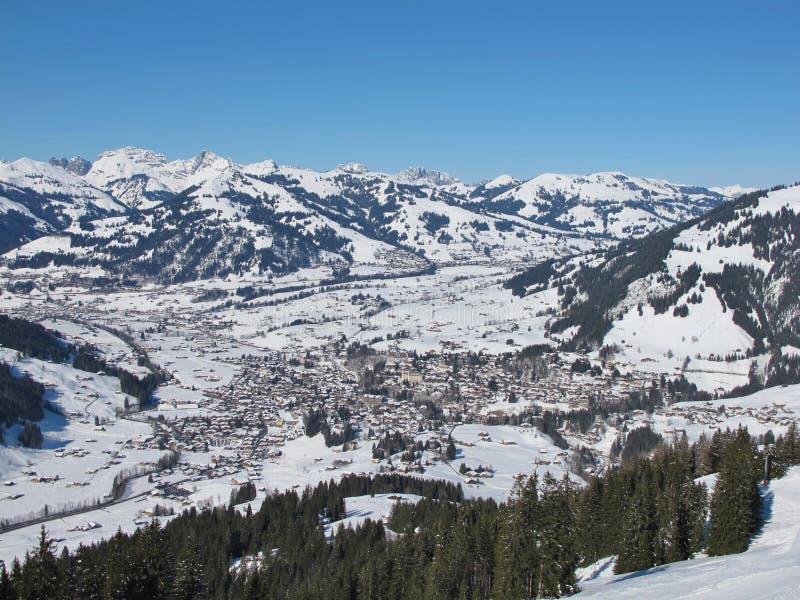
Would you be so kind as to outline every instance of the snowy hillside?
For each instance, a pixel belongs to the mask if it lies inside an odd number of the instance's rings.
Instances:
[[[613,559],[608,559],[581,570],[579,584],[583,590],[577,598],[674,598],[702,598],[710,600],[763,599],[787,599],[800,597],[800,468],[794,467],[786,477],[771,482],[766,493],[765,526],[745,553],[709,558],[701,558],[659,566],[646,571],[613,576]]]
[[[745,187],[737,184],[721,187],[712,187],[708,189],[711,191],[730,198],[736,198],[744,194],[757,191],[757,188]]]
[[[30,209],[25,205],[0,195],[0,252],[8,251],[23,243],[33,240],[53,232],[54,228],[46,221],[32,213]]]
[[[519,294],[536,294],[557,285],[560,297],[560,309],[547,325],[554,337],[580,345],[606,345],[632,360],[650,362],[667,371],[679,369],[687,374],[697,370],[707,389],[747,383],[749,371],[770,383],[783,383],[796,369],[800,324],[797,283],[800,252],[798,242],[800,187],[748,194],[693,221],[606,254],[540,264],[508,283]],[[718,373],[723,379],[703,377],[702,373]]]
[[[27,159],[20,159],[10,163],[0,163],[0,252],[5,252],[27,242],[55,232],[77,229],[79,222],[125,212],[126,207],[104,192],[87,183],[82,177],[62,167]]]
[[[492,198],[492,204],[537,223],[549,225],[589,235],[602,235],[620,239],[639,237],[669,224],[680,223],[700,214],[726,200],[722,194],[698,187],[673,184],[666,181],[632,177],[616,172],[585,175],[542,174]]]
[[[124,211],[125,207],[105,193],[99,190],[81,177],[63,168],[25,158],[13,162],[0,165],[0,183],[5,187],[34,191],[54,204],[62,203],[65,213],[74,221],[85,214],[93,215],[100,211],[111,213]]]

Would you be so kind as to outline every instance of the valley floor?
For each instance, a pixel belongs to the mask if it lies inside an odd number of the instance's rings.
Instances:
[[[162,288],[104,291],[67,287],[1,295],[0,310],[54,327],[74,344],[91,343],[107,361],[143,375],[132,340],[171,378],[155,392],[158,409],[132,415],[124,412],[136,400],[123,394],[117,378],[22,356],[9,349],[0,349],[0,358],[47,386],[47,400],[65,414],[41,422],[46,443],[40,451],[16,446],[19,426],[5,430],[7,444],[0,452],[0,509],[0,519],[21,520],[36,512],[105,497],[116,474],[158,460],[168,448],[181,452],[175,470],[130,481],[125,502],[45,523],[52,536],[71,548],[111,536],[118,529],[131,531],[160,511],[225,504],[232,490],[249,480],[258,488],[254,509],[267,493],[339,478],[345,473],[410,472],[463,485],[465,496],[506,499],[516,474],[567,475],[581,486],[573,450],[586,446],[597,458],[596,470],[608,467],[611,445],[628,431],[647,425],[667,439],[685,432],[691,443],[704,432],[745,424],[754,435],[782,432],[800,411],[800,386],[772,389],[741,399],[675,404],[594,421],[585,433],[560,426],[568,451],[526,421],[521,425],[490,425],[526,413],[584,408],[591,393],[613,400],[650,387],[662,372],[671,377],[680,371],[681,358],[645,345],[630,355],[624,345],[612,366],[596,356],[562,352],[544,375],[513,373],[499,358],[529,345],[549,343],[544,325],[559,299],[554,289],[520,300],[503,287],[512,265],[444,267],[435,274],[320,286],[327,273],[309,270],[273,281],[263,295],[246,302],[235,291],[248,281],[210,281]],[[359,436],[354,447],[326,446],[321,436],[305,437],[303,419],[324,397],[350,409],[349,421]],[[634,590],[641,580],[660,581],[677,566],[642,577],[612,578],[610,566],[584,578],[585,594],[612,596]],[[373,456],[372,446],[396,431],[414,442],[443,442],[421,452],[416,465],[402,459],[405,448],[380,459]],[[10,561],[35,545],[39,524],[0,534],[0,559]],[[381,384],[387,394],[366,393],[361,378],[379,360],[384,361]],[[735,559],[702,559],[690,562],[691,572],[713,572]],[[372,347],[371,362],[348,358],[347,348],[356,343]],[[571,367],[576,360],[590,360],[600,373],[577,372]],[[443,460],[449,435],[454,439],[455,459]],[[734,368],[728,363],[701,364],[703,369]],[[328,414],[333,428],[344,426],[341,418]],[[437,418],[428,413],[427,400],[440,411]],[[729,386],[744,382],[745,374],[730,378]],[[408,385],[402,378],[417,374],[420,380]],[[384,513],[385,505],[363,512]]]

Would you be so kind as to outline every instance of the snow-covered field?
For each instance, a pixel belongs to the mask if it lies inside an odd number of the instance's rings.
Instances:
[[[453,429],[452,436],[456,442],[457,452],[455,460],[446,463],[436,462],[427,468],[422,477],[461,483],[466,497],[491,497],[501,501],[508,497],[517,474],[529,475],[535,470],[540,476],[549,471],[555,478],[561,478],[568,471],[564,458],[566,453],[554,445],[548,437],[530,428],[501,426],[460,425]],[[270,489],[286,489],[297,486],[315,485],[322,481],[337,479],[346,473],[377,473],[380,465],[372,459],[371,447],[364,442],[358,450],[341,452],[341,447],[327,448],[321,435],[311,438],[303,436],[286,444],[283,449],[283,456],[264,465],[262,485]],[[467,477],[457,471],[463,461],[468,468],[489,467],[493,469],[492,477],[480,478],[480,483],[466,484]],[[570,477],[578,483],[582,480],[570,472]],[[432,455],[425,453],[423,458],[433,459]],[[335,461],[340,461],[340,466],[333,468]],[[427,434],[421,434],[420,439],[427,439]]]
[[[345,507],[346,515],[344,519],[330,523],[326,523],[325,532],[328,537],[335,535],[340,527],[349,528],[355,528],[367,520],[386,522],[391,514],[393,507],[398,503],[415,503],[423,497],[412,494],[376,494],[372,496],[365,496],[349,497],[345,499]]]

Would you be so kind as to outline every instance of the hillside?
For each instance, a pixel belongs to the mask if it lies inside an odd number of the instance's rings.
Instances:
[[[8,251],[26,242],[54,232],[71,230],[77,227],[79,222],[126,212],[126,207],[104,192],[94,187],[78,175],[61,167],[28,159],[20,159],[10,163],[0,163],[0,214],[4,215],[0,222],[0,252]]]
[[[534,295],[555,287],[560,295],[560,306],[546,324],[552,336],[570,346],[598,348],[603,345],[630,358],[646,359],[686,370],[701,363],[708,370],[729,368],[750,371],[750,384],[775,384],[797,379],[800,314],[797,286],[800,262],[798,207],[800,203],[800,186],[746,194],[695,219],[603,253],[541,263],[510,280],[507,284],[517,295]]]
[[[679,223],[702,214],[725,200],[726,195],[699,187],[673,184],[666,181],[633,177],[617,172],[580,175],[544,174],[513,187],[491,199],[486,204],[508,214],[515,214],[533,222],[590,235],[600,235],[618,239],[639,237],[669,224]]]
[[[613,560],[606,559],[581,571],[579,584],[583,590],[577,598],[696,598],[733,600],[754,598],[773,599],[796,598],[800,590],[800,501],[800,468],[794,467],[785,478],[772,481],[766,491],[765,525],[745,553],[716,557],[706,557],[664,565],[636,573],[616,576],[612,574]]]

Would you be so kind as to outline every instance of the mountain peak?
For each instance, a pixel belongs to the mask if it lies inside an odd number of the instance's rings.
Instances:
[[[410,167],[396,174],[397,179],[406,183],[427,183],[436,186],[443,186],[452,185],[460,181],[448,174],[437,170],[430,170],[420,167]]]
[[[502,174],[485,183],[484,187],[488,189],[492,189],[500,187],[505,187],[517,184],[520,182],[508,174]]]
[[[213,152],[208,150],[202,150],[193,161],[192,171],[196,172],[202,169],[213,168],[224,170],[233,164],[231,160],[221,157]]]
[[[248,174],[255,175],[255,176],[266,175],[272,173],[278,169],[277,163],[271,159],[268,159],[254,163],[251,163],[243,166],[244,171]]]
[[[52,157],[48,161],[51,165],[63,168],[77,175],[84,176],[90,169],[93,163],[79,156],[74,156],[68,159],[64,157],[60,158]]]
[[[354,174],[364,174],[370,171],[369,170],[366,165],[356,162],[351,162],[338,165],[337,170],[347,173]]]
[[[730,198],[736,198],[744,194],[756,191],[758,188],[745,187],[739,184],[730,185],[721,187],[720,186],[708,188],[712,191]]]
[[[111,159],[126,160],[140,163],[159,164],[163,164],[167,162],[166,156],[148,149],[144,149],[132,146],[127,146],[113,150],[105,151],[100,154],[96,163],[103,159],[107,160]]]

